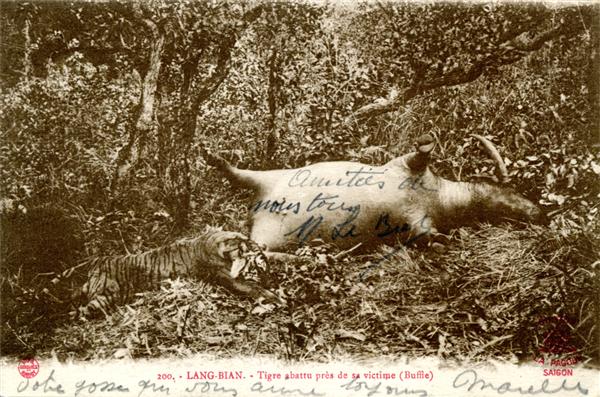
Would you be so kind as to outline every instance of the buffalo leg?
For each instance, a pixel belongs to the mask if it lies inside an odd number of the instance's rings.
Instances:
[[[435,145],[435,141],[431,135],[425,134],[418,137],[416,142],[417,152],[410,155],[406,158],[406,163],[411,170],[418,173],[423,172],[426,168],[429,162],[430,154],[433,149]]]
[[[264,254],[268,259],[278,261],[289,261],[294,260],[300,258],[296,255],[279,252],[271,251],[263,251]]]

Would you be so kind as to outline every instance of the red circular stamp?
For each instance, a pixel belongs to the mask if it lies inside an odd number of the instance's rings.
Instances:
[[[19,362],[17,368],[21,376],[25,378],[33,378],[38,374],[39,370],[39,364],[37,360],[33,358],[29,359],[24,359]]]

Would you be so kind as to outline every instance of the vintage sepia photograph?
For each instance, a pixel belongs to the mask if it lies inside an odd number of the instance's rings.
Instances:
[[[326,396],[509,394],[594,395],[600,388],[600,12],[599,2],[278,1],[246,0],[4,1],[0,1],[0,362],[0,396],[72,395],[180,395],[244,396],[255,395]],[[62,364],[80,368],[101,363],[124,366],[140,375],[127,386],[104,378],[76,378],[73,388],[59,382]],[[471,365],[507,364],[512,370],[497,381],[485,380]],[[143,363],[162,362],[160,372],[140,369]],[[168,362],[182,364],[177,371],[168,368]]]

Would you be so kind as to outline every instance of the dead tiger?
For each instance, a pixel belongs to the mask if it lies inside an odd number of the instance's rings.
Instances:
[[[221,230],[216,228],[208,228],[202,234],[196,237],[179,240],[172,244],[137,254],[97,257],[89,259],[65,271],[53,280],[52,284],[71,282],[73,286],[73,301],[80,314],[88,316],[101,312],[107,315],[117,306],[127,303],[136,293],[146,290],[158,289],[162,280],[184,276],[195,276],[216,282],[235,292],[257,299],[262,298],[267,301],[281,303],[278,297],[260,286],[265,280],[268,273],[267,259],[259,246],[243,234]]]

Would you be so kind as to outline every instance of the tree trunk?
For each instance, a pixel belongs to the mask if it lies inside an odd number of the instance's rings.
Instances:
[[[186,70],[193,74],[184,77],[184,83],[182,87],[180,111],[181,126],[178,130],[179,134],[174,133],[172,162],[168,169],[168,179],[170,183],[176,190],[172,196],[171,210],[175,223],[175,228],[181,230],[186,229],[191,209],[192,186],[190,179],[191,171],[189,163],[197,127],[197,120],[200,108],[215,92],[229,74],[232,52],[239,36],[246,28],[250,24],[261,15],[263,6],[259,5],[248,11],[243,17],[243,23],[239,30],[230,32],[228,36],[222,39],[216,54],[216,62],[214,71],[201,81],[193,85],[194,75],[198,69],[193,65],[187,65]],[[194,90],[193,94],[189,92],[191,86]]]
[[[151,45],[147,69],[139,74],[142,76],[139,104],[137,108],[137,118],[135,126],[132,126],[127,144],[120,149],[117,158],[116,168],[111,185],[111,189],[114,193],[123,181],[128,179],[132,169],[134,168],[139,158],[145,142],[150,132],[154,129],[155,125],[154,119],[157,84],[161,66],[161,58],[163,51],[165,40],[164,36],[159,30],[155,23],[145,18],[143,22],[149,28],[152,33],[153,39]]]

